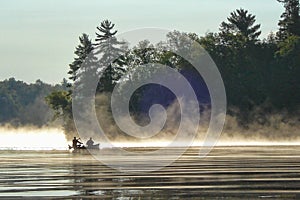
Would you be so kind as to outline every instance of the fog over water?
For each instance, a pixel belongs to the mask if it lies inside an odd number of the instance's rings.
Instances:
[[[254,120],[245,126],[240,126],[239,117],[227,114],[225,124],[217,143],[218,146],[237,145],[295,145],[300,144],[300,128],[299,117],[295,116],[289,116],[284,113],[270,114],[262,113],[261,108],[256,108],[248,115],[253,115]],[[102,128],[106,137],[111,141],[111,144],[103,143],[100,135],[94,127],[88,126],[84,127],[85,131],[84,135],[80,135],[81,140],[85,143],[92,136],[96,143],[100,143],[101,148],[116,146],[121,147],[134,147],[169,146],[176,135],[180,123],[189,123],[193,120],[185,120],[182,122],[180,110],[180,102],[176,100],[165,109],[167,119],[163,128],[160,132],[150,138],[144,139],[132,137],[121,131],[116,124],[108,106],[110,97],[106,94],[96,95],[95,103],[96,113],[99,124]],[[16,127],[8,124],[0,126],[0,149],[67,149],[67,145],[70,144],[72,139],[75,135],[74,133],[66,133],[62,128],[57,125],[46,126],[42,127],[28,126],[23,126]],[[203,106],[200,116],[200,120],[197,133],[191,146],[201,146],[206,136],[208,126],[210,119],[210,111],[209,106]],[[138,125],[145,125],[149,123],[150,118],[147,114],[136,116],[131,116]],[[90,118],[91,112],[87,111],[87,113],[83,113],[88,122]],[[186,134],[190,134],[187,129]]]
[[[0,149],[11,149],[20,150],[49,149],[49,150],[56,149],[66,149],[67,145],[67,141],[64,134],[62,129],[45,127],[44,128],[30,127],[29,126],[25,127],[13,128],[15,127],[4,126],[6,127],[0,127]]]
[[[273,123],[269,125],[263,125],[256,123],[251,124],[246,128],[239,126],[235,117],[227,116],[225,126],[221,135],[217,143],[217,146],[259,145],[300,145],[300,141],[299,132],[300,128],[297,124],[290,122],[283,122],[280,115],[275,115],[269,120]],[[44,127],[40,128],[27,126],[28,127],[20,127],[2,126],[0,129],[0,149],[15,149],[19,150],[24,149],[67,149],[67,145],[72,143],[67,138],[62,128]],[[171,142],[177,131],[170,128],[170,123],[175,123],[172,120],[167,122],[168,123],[167,128],[152,138],[143,140],[143,139],[138,140],[131,137],[127,137],[122,132],[118,137],[118,129],[113,125],[106,122],[103,130],[107,130],[108,136],[111,132],[111,144],[103,144],[97,135],[92,135],[96,143],[100,142],[102,148],[115,146],[118,147],[137,147],[168,146]],[[207,124],[204,123],[199,125],[198,133],[192,145],[190,146],[201,146],[207,130]],[[85,143],[88,138],[88,135],[80,139]],[[106,120],[110,120],[107,117]]]

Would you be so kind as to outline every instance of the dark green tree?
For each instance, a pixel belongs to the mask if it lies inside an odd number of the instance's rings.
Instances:
[[[279,26],[279,30],[277,33],[278,42],[277,45],[276,60],[276,64],[273,71],[273,82],[274,86],[271,94],[274,100],[273,102],[276,107],[281,108],[285,108],[291,110],[296,110],[300,108],[297,102],[300,102],[300,86],[299,88],[300,83],[299,79],[300,73],[300,18],[299,0],[278,0],[278,2],[283,3],[285,10],[283,14],[281,15],[281,19],[278,24]],[[279,82],[278,80],[283,80]]]
[[[259,39],[261,33],[260,29],[260,25],[256,23],[255,15],[249,14],[247,10],[242,9],[238,9],[235,11],[230,13],[230,15],[227,19],[227,22],[222,22],[220,26],[220,33],[214,37],[210,36],[210,38],[215,40],[218,44],[213,48],[215,52],[213,54],[221,73],[225,84],[229,107],[236,107],[240,109],[240,114],[239,119],[244,122],[248,122],[248,113],[252,110],[254,106],[263,103],[266,99],[266,86],[264,80],[266,77],[266,71],[265,60],[262,56],[264,53],[264,47]]]
[[[100,55],[101,53],[101,57],[97,64],[100,66],[100,72],[101,76],[98,87],[98,92],[111,92],[113,89],[117,81],[125,71],[122,65],[123,61],[121,56],[124,52],[126,48],[125,43],[118,41],[116,37],[117,30],[113,30],[115,25],[110,20],[104,20],[97,28],[98,32],[96,32],[96,45],[95,43],[96,49],[96,53]],[[113,59],[117,57],[119,59]]]
[[[276,0],[279,2],[284,4],[285,11],[284,12],[281,16],[281,19],[278,24],[279,26],[279,30],[277,35],[281,41],[285,39],[289,36],[291,35],[295,35],[300,36],[300,17],[299,0]]]
[[[250,14],[249,15],[247,10],[242,9],[238,9],[235,11],[230,13],[230,16],[227,18],[228,22],[222,22],[220,29],[221,33],[223,36],[223,38],[226,34],[226,38],[230,40],[230,38],[234,36],[239,37],[240,40],[244,40],[244,42],[256,42],[261,33],[261,31],[259,31],[260,27],[260,24],[255,24],[256,20],[254,15]]]
[[[63,90],[58,90],[54,91],[44,98],[47,103],[54,111],[54,119],[60,118],[63,119],[63,126],[66,133],[73,133],[75,130],[72,113],[72,97],[73,89],[82,86],[83,80],[85,77],[85,71],[87,71],[86,66],[90,65],[83,65],[93,52],[94,47],[91,40],[87,34],[83,33],[79,38],[80,43],[76,48],[74,52],[76,56],[73,62],[69,65],[70,69],[68,73],[70,75],[69,79],[73,82],[73,88],[67,91],[66,92],[66,87],[71,87],[71,84],[67,83],[66,79],[63,80],[62,85]]]
[[[78,71],[83,63],[87,57],[92,51],[94,48],[92,43],[87,34],[83,33],[79,38],[80,43],[76,48],[74,52],[74,54],[78,57],[75,57],[73,62],[69,65],[70,69],[68,73],[71,76],[68,78],[74,82],[75,82],[78,77]]]
[[[299,110],[300,94],[300,60],[300,36],[292,35],[287,37],[284,41],[279,42],[278,46],[278,50],[276,53],[276,64],[273,70],[273,78],[274,76],[273,84],[274,84],[272,92],[274,103],[276,107],[289,109],[294,110],[298,108]]]
[[[71,139],[70,133],[75,133],[76,128],[73,120],[72,111],[72,98],[70,92],[67,91],[57,90],[45,97],[46,104],[47,103],[54,112],[54,119],[58,119],[59,118],[63,120],[63,127],[65,132],[68,137],[68,139]]]

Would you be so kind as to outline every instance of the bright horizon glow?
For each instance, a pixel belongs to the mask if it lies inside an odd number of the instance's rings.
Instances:
[[[63,150],[67,149],[68,143],[62,130],[57,128],[45,128],[41,129],[23,128],[8,128],[10,129],[4,128],[0,128],[0,149],[24,150]]]
[[[236,9],[241,8],[247,9],[251,14],[256,15],[257,23],[261,23],[262,37],[266,37],[271,31],[276,32],[278,28],[277,24],[284,9],[282,5],[274,0],[232,0],[228,1],[212,0],[209,1],[193,0],[184,1],[180,0],[169,1],[159,0],[143,1],[135,0],[117,0],[103,1],[93,0],[87,1],[79,0],[75,1],[67,0],[46,0],[42,1],[38,0],[12,0],[8,1],[0,1],[0,23],[1,27],[0,34],[0,68],[1,72],[0,77],[0,81],[14,76],[16,79],[31,83],[39,79],[45,82],[54,84],[61,82],[63,78],[67,78],[68,65],[73,61],[74,56],[73,52],[78,43],[78,38],[83,32],[89,34],[91,38],[94,38],[96,28],[102,20],[108,19],[115,23],[115,27],[120,33],[139,28],[152,27],[196,33],[201,36],[208,32],[217,32],[221,22],[226,20],[230,13]]]
[[[1,127],[0,130],[0,150],[67,150],[67,146],[71,142],[66,140],[63,130],[56,128],[43,128],[39,129],[33,128],[9,128]],[[286,141],[278,141],[256,140],[247,139],[243,140],[234,138],[230,141],[221,140],[217,142],[216,147],[225,146],[275,146],[300,145],[300,140]],[[116,147],[120,148],[141,147],[149,148],[152,147],[168,147],[172,141],[163,140],[161,141],[134,142],[127,141],[121,142],[113,142],[110,144],[105,144],[100,141],[95,140],[95,144],[96,143],[100,142],[100,149],[107,148],[112,148]],[[202,142],[195,141],[190,147],[202,147]],[[169,147],[183,147],[179,144]]]

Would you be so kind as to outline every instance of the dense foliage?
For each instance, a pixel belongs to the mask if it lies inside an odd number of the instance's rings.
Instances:
[[[247,10],[242,9],[238,9],[229,14],[227,21],[221,22],[219,33],[208,33],[204,36],[200,37],[193,33],[170,32],[167,36],[168,45],[175,48],[184,48],[184,41],[178,43],[177,39],[184,35],[191,37],[202,45],[209,53],[216,63],[220,71],[224,81],[226,89],[228,101],[229,113],[237,115],[241,123],[246,124],[251,121],[256,120],[265,121],[263,116],[268,112],[278,112],[286,110],[293,115],[299,110],[300,94],[300,48],[299,50],[300,35],[299,0],[277,0],[283,4],[286,10],[282,15],[279,24],[279,31],[275,34],[271,33],[267,39],[260,40],[259,36],[261,35],[260,26],[262,25],[256,23],[255,15],[250,14]],[[98,87],[98,92],[111,92],[115,84],[126,70],[128,71],[147,63],[155,62],[168,65],[174,68],[184,75],[191,82],[197,76],[191,65],[182,58],[170,52],[154,50],[159,47],[159,44],[151,44],[146,41],[141,41],[137,46],[130,50],[124,51],[124,47],[120,47],[120,42],[116,40],[114,36],[117,32],[113,29],[115,25],[105,19],[97,29],[95,49],[105,55],[102,62],[108,67],[102,70],[106,70],[101,78]],[[157,103],[168,105],[175,97],[169,94],[166,99],[161,100],[161,94],[168,94],[167,88],[149,85],[136,91],[134,96],[132,97],[130,107],[133,112],[139,113],[145,110],[141,105]],[[126,52],[117,60],[111,63],[107,63],[110,53],[119,52]],[[250,114],[255,107],[260,107],[259,112],[254,115]],[[198,93],[206,93],[205,83],[201,88]],[[201,96],[198,101],[209,101],[209,98]],[[76,81],[74,75],[69,78],[75,86]],[[81,44],[76,49],[87,43],[91,45],[92,41],[83,43],[80,37]],[[126,80],[132,80],[135,78],[129,76]],[[81,67],[78,63],[76,70]],[[150,69],[145,68],[146,71]]]
[[[66,87],[63,84],[61,85],[52,86],[43,82],[39,80],[32,84],[28,84],[24,82],[15,80],[16,79],[12,78],[0,82],[0,124],[4,124],[8,123],[15,126],[26,125],[42,126],[47,124],[51,120],[52,116],[52,112],[44,101],[44,97],[49,94],[53,91],[58,90],[62,90]]]
[[[172,48],[186,48],[184,39],[178,43],[177,39],[184,35],[190,37],[200,43],[211,56],[220,70],[225,86],[227,95],[229,114],[237,116],[243,126],[256,119],[261,123],[266,123],[265,114],[285,111],[292,115],[299,113],[300,99],[300,27],[299,0],[277,0],[284,5],[285,10],[278,24],[279,30],[275,33],[270,33],[268,37],[264,39],[260,38],[261,33],[260,29],[261,25],[256,23],[256,16],[243,9],[238,9],[230,13],[226,21],[222,22],[218,33],[208,33],[201,37],[194,33],[182,33],[178,31],[170,32],[167,36],[167,44]],[[46,97],[46,101],[54,111],[56,117],[63,117],[67,131],[72,131],[72,91],[74,87],[82,87],[81,83],[85,78],[86,72],[93,72],[96,77],[100,71],[103,74],[99,82],[97,90],[98,94],[111,92],[117,82],[122,81],[122,75],[139,67],[146,72],[150,69],[141,65],[152,62],[166,64],[184,75],[191,83],[197,93],[199,101],[208,105],[210,101],[205,84],[190,64],[180,57],[171,52],[158,50],[161,44],[151,44],[147,41],[142,41],[134,48],[128,49],[124,42],[118,41],[115,37],[116,31],[112,22],[105,20],[97,28],[96,38],[94,44],[86,33],[79,37],[80,44],[76,47],[74,61],[70,64],[68,90],[55,91]],[[44,90],[38,90],[39,84],[27,85],[23,87],[19,86],[14,86],[10,84],[25,84],[9,80],[3,82],[4,86],[0,85],[1,111],[0,121],[5,122],[17,119],[22,123],[28,123],[25,119],[20,119],[21,113],[33,100],[47,94],[53,88],[42,83]],[[136,115],[148,110],[145,106],[155,103],[159,103],[168,106],[175,96],[169,93],[166,88],[155,85],[149,85],[136,91],[130,102],[130,109]],[[100,67],[96,69],[83,67],[82,62],[94,62],[93,51],[103,54]],[[111,61],[111,56],[116,53],[122,55],[117,60]],[[134,80],[140,76],[131,77],[130,72],[124,80]],[[192,83],[196,78],[200,79],[200,86]],[[32,97],[29,104],[28,96]]]

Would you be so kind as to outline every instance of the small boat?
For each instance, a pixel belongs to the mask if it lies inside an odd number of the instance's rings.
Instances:
[[[86,146],[82,145],[77,147],[77,148],[74,149],[72,146],[68,145],[69,150],[73,153],[81,153],[86,152],[90,150],[100,150],[100,144],[96,144],[94,145]]]

